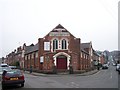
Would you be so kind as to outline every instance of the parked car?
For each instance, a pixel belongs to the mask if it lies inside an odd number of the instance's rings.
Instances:
[[[120,66],[118,69],[118,73],[120,74]]]
[[[112,65],[115,66],[116,66],[116,63],[113,62]]]
[[[103,64],[102,67],[102,69],[108,69],[109,65],[108,67],[108,64]]]
[[[1,66],[0,68],[0,82],[1,80],[3,71]]]
[[[1,63],[3,64],[0,64],[0,67],[9,67],[9,65],[5,63]]]
[[[0,80],[1,82],[3,72],[4,70],[9,71],[12,69],[9,67],[0,67]]]
[[[17,85],[21,85],[21,87],[24,87],[24,83],[25,81],[23,72],[20,72],[22,71],[15,69],[13,69],[9,71],[4,70],[2,76],[1,85],[2,83],[2,88],[3,90],[6,86]]]
[[[108,66],[110,65],[110,62],[107,62]]]
[[[1,76],[4,70],[8,71],[12,69],[9,67],[0,67],[0,74]]]
[[[17,67],[15,66],[8,66],[12,69],[17,69]]]
[[[0,69],[0,75],[2,75],[3,71],[1,66]]]
[[[116,69],[117,72],[120,66],[120,64],[117,64]]]

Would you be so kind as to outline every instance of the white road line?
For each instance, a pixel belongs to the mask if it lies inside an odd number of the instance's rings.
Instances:
[[[78,88],[80,87],[76,87],[74,88]]]
[[[111,77],[110,77],[112,80],[112,71],[111,73]]]
[[[74,88],[79,88],[79,84],[77,84],[74,82],[68,82],[70,83],[65,84]]]

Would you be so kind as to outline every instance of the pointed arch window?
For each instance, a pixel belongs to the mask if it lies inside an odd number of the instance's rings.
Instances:
[[[62,49],[67,49],[67,42],[64,38],[62,41]]]
[[[56,49],[58,49],[58,41],[59,40],[55,39],[53,41],[53,51]]]

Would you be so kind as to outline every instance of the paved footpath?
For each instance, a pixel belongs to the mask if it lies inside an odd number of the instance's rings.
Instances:
[[[100,71],[98,70],[93,70],[91,71],[79,74],[72,74],[64,73],[52,74],[47,74],[34,72],[30,73],[33,75],[38,76],[47,76],[45,77],[54,76],[59,76],[66,75],[70,75],[83,76],[91,75],[96,73]],[[29,72],[30,71],[25,71],[24,73],[30,74]]]

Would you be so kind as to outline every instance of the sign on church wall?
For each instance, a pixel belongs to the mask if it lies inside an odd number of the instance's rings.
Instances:
[[[43,63],[44,61],[44,57],[42,55],[40,58],[40,63]]]
[[[50,51],[50,42],[44,42],[44,50],[46,51]]]

